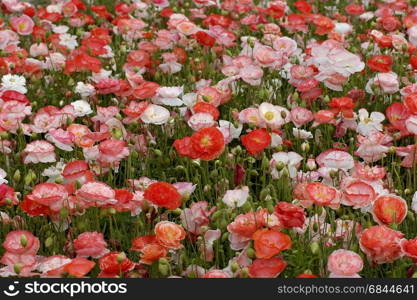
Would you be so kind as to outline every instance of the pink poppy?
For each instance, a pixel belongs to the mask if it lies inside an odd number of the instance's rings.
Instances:
[[[104,239],[103,233],[93,232],[84,232],[77,237],[73,242],[75,251],[77,256],[86,257],[99,258],[110,251],[106,248],[107,244]]]

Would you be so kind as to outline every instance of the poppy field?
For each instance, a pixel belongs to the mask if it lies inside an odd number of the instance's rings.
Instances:
[[[413,0],[120,0],[66,0],[38,1],[0,0],[0,277],[254,278],[335,277],[353,278],[417,277],[417,1]]]

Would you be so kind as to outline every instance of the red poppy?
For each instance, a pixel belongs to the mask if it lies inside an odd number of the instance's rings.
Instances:
[[[129,53],[127,59],[128,64],[139,67],[150,66],[150,54],[143,50],[134,50]]]
[[[405,131],[406,129],[405,122],[409,116],[410,114],[408,111],[407,107],[402,103],[398,102],[395,102],[388,106],[385,112],[386,115],[389,121],[394,128],[401,131]],[[411,101],[410,104],[411,106]]]
[[[73,259],[69,263],[64,266],[64,271],[69,274],[75,277],[80,278],[84,276],[90,272],[93,268],[95,266],[95,262],[94,262],[82,257],[78,257]]]
[[[217,129],[213,127],[205,128],[201,129],[196,132],[191,136],[191,140],[192,146],[195,152],[198,153],[198,157],[204,160],[211,160],[218,157],[223,151],[225,146],[224,137],[222,133]]]
[[[197,159],[199,155],[198,154],[194,149],[192,145],[191,137],[183,137],[185,138],[175,140],[173,144],[174,148],[175,148],[179,155],[193,159]]]
[[[8,90],[4,91],[0,98],[4,101],[6,102],[11,101],[17,101],[26,104],[30,104],[30,103],[26,96],[23,94],[19,92],[12,90]]]
[[[365,9],[363,5],[355,4],[350,4],[345,7],[345,12],[351,15],[360,15],[365,12]]]
[[[274,257],[267,259],[255,259],[252,263],[248,268],[249,272],[249,276],[253,278],[274,278],[278,276],[285,268],[287,264],[282,258],[278,257]]]
[[[254,155],[260,152],[270,145],[271,143],[271,135],[265,130],[267,129],[256,129],[245,135],[241,137],[241,141],[244,146],[248,152],[252,155]]]
[[[275,207],[275,214],[278,218],[281,224],[286,228],[301,227],[304,225],[305,219],[305,213],[303,208],[297,205],[291,203],[285,202],[279,202]]]
[[[302,0],[299,0],[295,2],[294,5],[301,13],[306,14],[310,14],[312,10],[312,9],[311,5],[307,2]]]
[[[202,21],[203,26],[207,27],[218,25],[224,28],[228,28],[232,23],[232,20],[229,18],[225,16],[213,13],[209,15]]]
[[[80,50],[74,50],[70,55],[66,61],[64,73],[67,74],[71,74],[77,72],[90,71],[96,73],[100,72],[101,66],[101,61],[97,58],[90,56],[85,52]]]
[[[387,55],[376,55],[367,60],[367,64],[371,71],[386,72],[387,72],[391,71],[391,67],[393,62],[393,58]]]
[[[332,113],[338,114],[339,112],[343,114],[343,116],[349,118],[353,117],[353,109],[355,105],[352,98],[348,97],[342,97],[338,98],[332,98],[331,102],[328,104],[331,109]]]
[[[102,277],[113,277],[121,273],[125,273],[134,269],[135,263],[129,260],[124,253],[114,252],[110,252],[101,257],[99,261],[99,265],[101,272],[99,276]]]
[[[402,250],[405,255],[405,256],[409,257],[415,262],[417,262],[417,238],[416,238],[409,240],[405,240],[405,239],[400,242]]]
[[[149,81],[145,81],[139,85],[134,91],[133,94],[136,98],[141,99],[150,98],[156,95],[156,92],[160,85],[154,82]]]
[[[322,15],[316,15],[313,19],[313,23],[316,27],[316,29],[315,33],[319,35],[324,35],[330,33],[334,29],[335,25],[332,19]]]
[[[182,197],[174,186],[168,183],[164,182],[157,182],[152,184],[145,190],[144,194],[144,198],[149,201],[157,205],[168,209],[173,210],[177,208],[181,205],[182,201]]]
[[[305,190],[308,196],[308,200],[309,200],[313,201],[316,205],[323,206],[330,205],[336,197],[336,189],[319,182],[314,182],[306,185]]]
[[[278,254],[282,251],[291,248],[292,243],[291,238],[287,235],[278,231],[264,228],[255,232],[253,235],[254,244],[255,252],[257,258],[270,258]]]
[[[417,93],[413,93],[408,95],[407,95],[404,100],[404,103],[411,114],[417,114]]]
[[[213,116],[213,119],[216,120],[218,119],[220,114],[218,109],[213,105],[209,103],[202,101],[194,105],[192,109],[193,109],[194,113],[208,113]]]
[[[416,55],[412,55],[411,57],[410,55],[410,63],[413,69],[417,69],[417,57]]]
[[[203,31],[198,31],[196,34],[196,40],[201,44],[204,46],[211,47],[215,44],[216,40],[216,39],[212,37],[212,36],[207,33]]]
[[[402,198],[398,196],[390,195],[384,195],[386,196],[381,196],[376,199],[373,205],[372,212],[375,220],[380,224],[386,225],[399,224],[404,220],[407,214],[407,205],[406,201]]]

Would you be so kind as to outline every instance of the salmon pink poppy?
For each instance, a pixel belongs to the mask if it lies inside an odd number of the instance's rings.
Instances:
[[[64,271],[69,274],[75,277],[79,278],[83,277],[87,274],[94,268],[95,264],[95,262],[86,259],[81,257],[78,257],[71,260],[71,261],[63,267]]]
[[[31,193],[26,196],[26,199],[49,208],[52,213],[58,213],[63,207],[68,205],[67,200],[69,195],[65,187],[62,185],[54,183],[42,183],[37,185],[32,189]]]
[[[262,229],[257,231],[253,234],[255,253],[257,258],[264,258],[268,259],[278,254],[283,250],[290,249],[292,244],[291,239],[288,235],[275,230],[267,229]]]
[[[400,244],[400,240],[403,236],[403,233],[391,229],[383,225],[377,225],[364,230],[360,235],[359,243],[362,250],[368,256],[370,260],[375,262],[379,264],[391,262],[401,257],[402,253]]]
[[[156,224],[155,229],[156,238],[159,244],[167,248],[176,250],[182,248],[183,246],[180,242],[185,238],[186,234],[182,226],[178,225],[175,223],[168,221],[162,221]]]
[[[255,259],[252,263],[248,268],[249,272],[249,276],[253,278],[276,278],[279,274],[283,272],[287,265],[287,264],[282,258],[278,257],[273,257],[268,259]]]
[[[394,195],[384,195],[377,198],[373,204],[372,211],[375,221],[383,225],[401,224],[405,218],[408,210],[406,201],[402,198],[398,196]]]
[[[363,262],[361,257],[355,252],[343,249],[339,249],[332,252],[328,258],[327,268],[329,272],[333,275],[332,277],[342,276],[343,277],[350,276],[354,276],[362,270],[363,266]]]
[[[104,240],[104,237],[102,233],[94,232],[84,232],[77,237],[73,242],[75,251],[77,256],[84,257],[99,258],[110,251],[106,248],[107,244]]]
[[[359,180],[355,181],[351,181],[344,186],[343,191],[342,204],[350,206],[353,206],[353,208],[359,208],[364,207],[370,204],[375,198],[376,194],[374,189],[371,185]]]
[[[405,240],[407,239],[402,239],[400,243],[402,250],[405,256],[410,258],[415,262],[417,262],[417,238],[413,238],[415,239]]]
[[[318,182],[314,182],[306,185],[305,190],[309,199],[307,200],[310,200],[317,205],[322,206],[327,206],[332,204],[335,200],[337,196],[337,190],[334,188],[322,183]]]
[[[23,255],[35,255],[39,249],[40,245],[39,239],[29,232],[24,230],[20,230],[16,231],[12,231],[8,233],[4,240],[3,245],[7,252],[14,254]]]
[[[202,278],[230,278],[230,275],[221,270],[211,270],[204,274]]]

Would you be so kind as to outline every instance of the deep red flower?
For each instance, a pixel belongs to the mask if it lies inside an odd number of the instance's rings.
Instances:
[[[135,263],[129,260],[124,253],[114,252],[109,252],[99,259],[99,265],[101,272],[100,277],[113,277],[121,273],[125,273],[134,269]]]
[[[303,208],[297,205],[291,203],[285,202],[279,202],[275,207],[275,214],[277,215],[280,222],[285,228],[301,227],[304,225],[305,219],[305,213]]]
[[[244,146],[248,152],[252,155],[254,155],[260,152],[270,145],[271,141],[271,135],[265,130],[267,129],[256,129],[245,135],[241,137],[241,141]]]
[[[299,0],[295,2],[294,5],[301,13],[306,14],[310,14],[312,10],[312,9],[311,5],[307,2],[302,0]]]
[[[387,72],[391,71],[391,67],[393,63],[393,58],[387,55],[376,55],[367,60],[367,64],[371,71],[383,72]]]
[[[162,182],[157,182],[152,184],[145,190],[144,194],[144,198],[149,201],[157,205],[168,209],[173,210],[177,208],[181,205],[182,201],[182,197],[174,186],[168,183],[160,181]]]
[[[211,47],[215,44],[216,40],[216,39],[212,37],[212,36],[207,33],[203,31],[198,31],[196,34],[196,40],[201,44],[204,46]]]
[[[209,128],[205,128],[201,129],[194,133],[191,137],[191,143],[194,150],[202,160],[211,160],[218,157],[223,151],[225,146],[224,137],[222,133],[216,128],[211,127]]]
[[[355,105],[351,97],[341,97],[339,98],[332,98],[331,102],[328,105],[333,113],[338,114],[339,112],[343,114],[343,116],[349,118],[353,117],[353,109]]]

